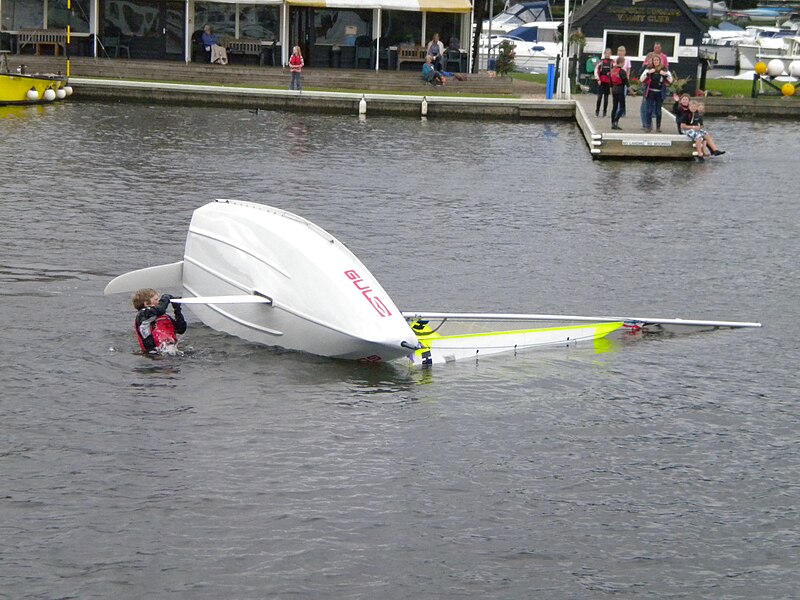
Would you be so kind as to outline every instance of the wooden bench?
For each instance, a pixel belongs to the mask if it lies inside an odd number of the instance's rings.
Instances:
[[[426,59],[426,49],[423,47],[415,47],[411,48],[398,48],[397,53],[397,70],[400,71],[400,65],[404,62],[409,62],[424,63]]]
[[[35,55],[41,55],[41,46],[46,45],[50,45],[54,47],[54,52],[55,56],[59,56],[62,48],[66,53],[66,32],[63,30],[48,30],[37,29],[33,30],[20,30],[17,35],[17,46],[16,51],[18,55],[25,46],[31,45],[35,46]]]
[[[274,56],[277,44],[275,41],[264,41],[256,39],[241,39],[229,38],[225,44],[229,54],[243,56],[253,56],[257,57],[259,64],[263,66],[266,61],[266,51],[270,50],[270,62],[274,64]]]

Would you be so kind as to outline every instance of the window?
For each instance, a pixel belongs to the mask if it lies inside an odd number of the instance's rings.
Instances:
[[[661,43],[662,51],[671,59],[675,59],[680,40],[680,34],[674,33],[642,32],[616,31],[605,31],[604,48],[611,48],[614,55],[619,46],[625,46],[628,58],[643,58],[652,50],[655,43]]]
[[[672,59],[676,54],[676,49],[679,43],[679,36],[675,34],[644,33],[643,36],[643,56],[650,52],[651,52],[655,43],[660,43],[662,47],[662,52]]]
[[[603,48],[611,48],[613,56],[617,54],[617,49],[621,46],[625,46],[627,57],[635,57],[639,55],[640,49],[640,33],[622,32],[606,31],[606,37]]]
[[[315,9],[314,14],[314,24],[316,31],[316,44],[329,45],[354,46],[358,37],[365,36],[371,37],[371,30],[372,10],[317,9]]]
[[[449,46],[451,38],[458,38],[460,34],[461,15],[456,13],[446,13],[428,12],[426,15],[426,25],[427,39],[425,43],[431,40],[434,33],[440,33],[439,38],[445,47]]]
[[[201,31],[206,24],[211,25],[212,30],[215,34],[222,35],[235,36],[236,18],[236,5],[228,3],[198,2],[195,5],[195,28]]]
[[[385,43],[381,45],[396,45],[403,44],[420,45],[425,42],[421,40],[422,18],[422,13],[414,11],[384,10],[382,13],[382,26],[381,30]]]
[[[279,35],[279,27],[280,9],[278,5],[246,5],[240,4],[239,21],[239,37],[244,38],[251,38],[268,41],[278,39]]]
[[[89,33],[89,22],[90,0],[72,0],[71,4],[72,8],[72,14],[70,15],[67,9],[67,0],[48,0],[47,23],[47,29],[65,29],[69,24],[73,32]]]
[[[44,3],[39,0],[15,0],[11,1],[2,2],[2,29],[7,30],[34,29],[40,29],[44,27]]]

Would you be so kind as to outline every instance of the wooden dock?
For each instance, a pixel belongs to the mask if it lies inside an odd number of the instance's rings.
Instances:
[[[577,123],[582,132],[593,158],[672,159],[693,159],[696,154],[693,143],[685,136],[677,133],[674,116],[666,110],[662,111],[662,133],[648,133],[642,129],[640,117],[641,96],[629,96],[626,100],[626,116],[620,122],[621,130],[612,130],[610,116],[602,117],[595,116],[596,95],[581,94],[575,96],[575,115]],[[612,104],[609,98],[608,114]]]

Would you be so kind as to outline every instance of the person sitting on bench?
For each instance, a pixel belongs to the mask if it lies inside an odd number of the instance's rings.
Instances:
[[[217,36],[213,33],[211,25],[205,24],[201,38],[205,51],[210,53],[210,63],[227,64],[228,62],[227,52],[224,47],[220,45]]]

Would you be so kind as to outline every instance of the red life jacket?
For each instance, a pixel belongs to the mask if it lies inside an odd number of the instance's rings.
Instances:
[[[177,337],[172,319],[167,315],[158,316],[152,326],[151,332],[156,350],[163,344],[177,344]],[[146,352],[147,350],[144,345],[141,335],[137,328],[137,337],[141,350]]]
[[[600,84],[606,84],[611,83],[610,73],[614,62],[610,59],[604,59],[599,62],[598,67],[598,76]]]
[[[616,67],[610,71],[610,79],[612,86],[622,86],[624,82],[623,81],[619,74],[621,70],[620,67]]]

